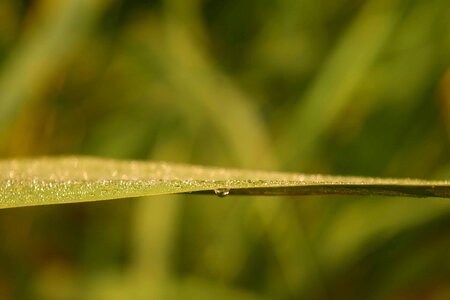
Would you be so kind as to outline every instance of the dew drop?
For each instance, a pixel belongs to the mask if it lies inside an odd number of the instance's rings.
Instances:
[[[229,189],[222,188],[220,189],[215,189],[214,191],[216,196],[217,195],[219,197],[224,197],[228,195],[229,195],[230,191]]]

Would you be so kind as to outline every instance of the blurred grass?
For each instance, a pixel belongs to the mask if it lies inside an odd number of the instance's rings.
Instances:
[[[3,157],[61,154],[86,154],[120,158],[155,159],[211,165],[350,175],[417,177],[428,179],[450,179],[449,130],[450,3],[446,0],[340,1],[283,0],[275,1],[100,1],[73,0],[1,1],[0,11],[0,151]],[[159,199],[0,211],[0,299],[42,298],[47,299],[75,298],[90,299],[158,298],[291,299],[447,299],[450,293],[449,225],[449,203],[441,200],[423,202],[411,199],[306,197],[300,201],[273,198],[256,201],[248,198],[219,199],[206,196],[185,196],[177,199]]]

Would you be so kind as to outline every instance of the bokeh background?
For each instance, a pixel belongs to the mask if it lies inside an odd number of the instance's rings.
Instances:
[[[1,158],[75,154],[127,159],[159,160],[217,166],[332,174],[435,179],[450,179],[450,1],[446,0],[153,0],[0,0],[0,152]],[[450,299],[450,202],[443,199],[418,199],[375,197],[218,197],[186,195],[0,210],[0,299],[432,299]]]

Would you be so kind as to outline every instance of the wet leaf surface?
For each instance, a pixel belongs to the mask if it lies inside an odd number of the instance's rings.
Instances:
[[[230,195],[323,195],[330,194],[407,196],[414,197],[450,197],[450,181],[426,181],[414,179],[389,179],[358,177],[349,177],[241,170],[217,168],[159,162],[125,161],[85,157],[57,157],[55,158],[21,159],[0,161],[0,208],[81,202],[133,197],[180,193],[205,193],[222,197]]]

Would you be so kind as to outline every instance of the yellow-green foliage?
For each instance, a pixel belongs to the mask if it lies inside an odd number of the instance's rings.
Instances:
[[[448,199],[432,198],[391,197],[384,195],[449,196],[447,183],[439,183],[344,180],[328,177],[318,185],[305,185],[307,177],[271,173],[272,171],[386,178],[421,178],[429,181],[450,179],[450,0],[205,0],[201,1],[183,0],[0,0],[0,116],[1,200],[8,206],[48,202],[88,200],[207,189],[193,194],[170,194],[123,201],[103,201],[0,210],[0,299],[449,299],[450,204]],[[200,181],[193,181],[192,166],[216,166],[241,170],[264,170],[258,174],[236,171],[237,181],[221,181],[231,173],[202,167]],[[148,161],[170,161],[169,181],[159,181]],[[132,176],[131,164],[150,172],[139,173],[140,180],[115,181],[115,176]],[[305,193],[378,194],[370,197],[356,195],[286,196]],[[35,162],[34,157],[73,156],[69,159]],[[293,186],[286,187],[285,176],[295,176]],[[179,186],[171,185],[173,176],[183,178]],[[277,186],[258,186],[275,178]],[[81,164],[76,168],[65,167],[77,161]],[[16,172],[12,158],[22,171]],[[104,161],[85,157],[110,158]]]
[[[311,175],[225,169],[165,163],[111,160],[79,157],[48,158],[0,161],[0,208],[80,202],[132,197],[180,193],[213,192],[221,197],[230,194],[272,195],[307,195],[336,194],[359,195],[388,195],[426,197],[450,197],[450,183],[446,181],[425,181],[406,179],[389,179]]]

